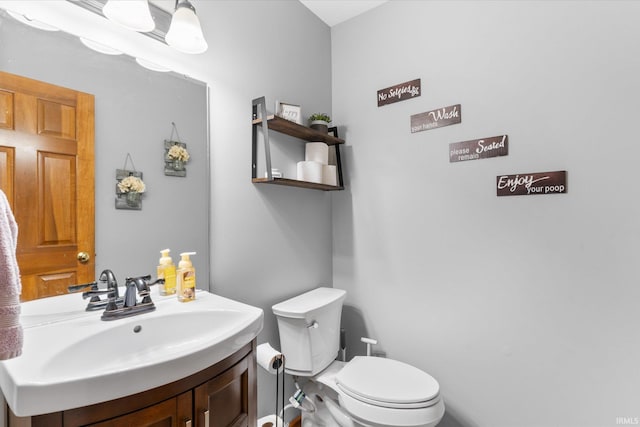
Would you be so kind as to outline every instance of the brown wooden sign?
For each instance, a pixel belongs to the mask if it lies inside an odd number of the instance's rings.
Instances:
[[[497,190],[497,196],[531,195],[542,194],[554,194],[567,192],[566,171],[554,171],[556,172],[533,173],[497,176],[496,180]]]
[[[378,103],[378,107],[389,104],[420,96],[421,94],[421,79],[416,79],[411,81],[403,83],[390,87],[384,89],[378,90],[377,95]]]
[[[414,115],[411,116],[411,133],[414,133],[440,127],[461,123],[461,105],[458,104]]]
[[[450,158],[450,162],[456,162],[489,158],[508,155],[508,135],[502,135],[493,137],[454,143],[449,143]]]

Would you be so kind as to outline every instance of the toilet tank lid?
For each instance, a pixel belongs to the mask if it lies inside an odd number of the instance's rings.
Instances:
[[[340,289],[320,287],[279,303],[272,306],[272,310],[275,315],[288,318],[304,318],[311,313],[333,303],[340,302],[346,297],[346,291]]]

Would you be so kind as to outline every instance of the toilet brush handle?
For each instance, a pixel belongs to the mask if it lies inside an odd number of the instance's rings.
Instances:
[[[370,338],[365,337],[361,337],[361,342],[365,343],[366,344],[367,356],[371,356],[371,347],[372,345],[376,345],[378,342],[377,340]]]

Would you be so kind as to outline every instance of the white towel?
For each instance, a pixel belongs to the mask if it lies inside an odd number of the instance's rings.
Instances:
[[[20,275],[16,255],[18,227],[5,194],[0,189],[0,360],[10,359],[22,354],[23,330],[19,321],[20,311],[20,303],[19,298],[21,291]]]

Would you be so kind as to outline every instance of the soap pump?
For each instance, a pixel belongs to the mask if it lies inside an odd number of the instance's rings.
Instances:
[[[159,285],[159,291],[160,295],[172,295],[176,293],[176,267],[169,255],[170,249],[165,249],[160,251],[161,255],[157,269],[157,279],[164,279],[164,284]]]
[[[196,254],[196,252],[184,252],[180,254],[181,259],[178,265],[177,278],[177,289],[178,287],[177,297],[180,302],[186,302],[195,300],[196,296],[195,292],[196,288],[196,279],[195,270],[189,257]]]

